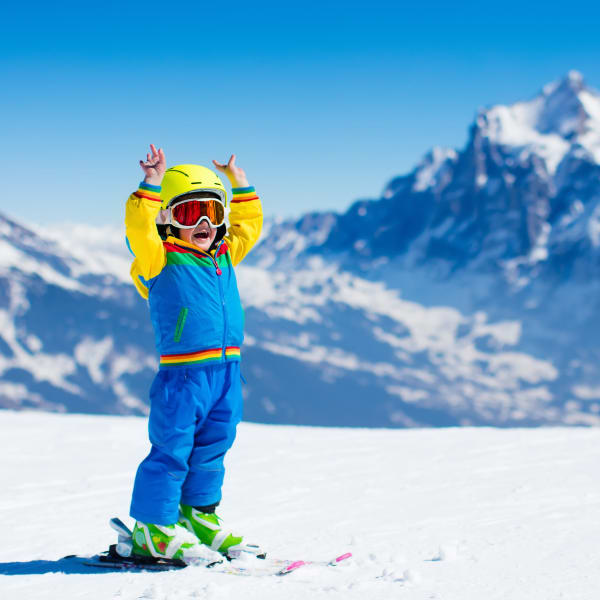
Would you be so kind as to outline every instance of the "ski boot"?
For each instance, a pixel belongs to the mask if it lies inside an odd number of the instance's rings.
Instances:
[[[215,513],[203,513],[191,506],[180,504],[179,524],[194,534],[201,543],[213,550],[231,559],[240,557],[242,553],[247,553],[263,559],[267,556],[258,545],[244,543],[243,537],[235,534],[222,528],[222,519]]]
[[[178,524],[165,526],[163,525],[147,524],[137,520],[131,536],[131,556],[148,557],[178,560],[204,560],[208,563],[219,562],[222,558],[218,553],[199,543],[197,538],[186,529]]]

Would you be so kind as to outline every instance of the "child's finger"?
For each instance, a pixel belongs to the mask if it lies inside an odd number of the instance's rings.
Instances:
[[[153,156],[158,154],[155,146],[153,145],[155,144],[150,144],[150,146],[152,153]]]
[[[231,168],[235,166],[236,155],[234,154],[232,154],[228,162],[228,168]]]

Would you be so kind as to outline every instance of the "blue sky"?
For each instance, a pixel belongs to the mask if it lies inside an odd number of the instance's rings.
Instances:
[[[224,161],[233,151],[262,196],[266,215],[296,216],[315,209],[343,210],[356,198],[377,197],[390,177],[409,171],[433,145],[462,147],[477,108],[532,97],[543,85],[577,68],[591,86],[600,88],[600,10],[595,4],[572,1],[568,5],[549,2],[458,3],[430,2],[419,8],[399,2],[282,2],[172,3],[67,2],[33,3],[5,8],[0,26],[0,124],[2,132],[0,154],[5,173],[0,210],[22,221],[42,224],[63,221],[121,224],[124,200],[141,178],[137,160],[143,157],[150,141],[165,148],[168,163]]]

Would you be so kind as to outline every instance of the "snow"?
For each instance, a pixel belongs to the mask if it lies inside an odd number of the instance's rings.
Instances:
[[[600,246],[600,206],[596,206],[593,211],[588,221],[587,230],[588,236],[593,246],[596,247]]]
[[[100,226],[72,223],[64,223],[51,226],[38,226],[34,229],[42,237],[52,240],[64,251],[67,256],[75,258],[68,261],[73,276],[78,277],[85,274],[104,275],[109,273],[125,283],[130,283],[130,272],[132,256],[126,246],[124,226]]]
[[[365,280],[315,258],[307,269],[298,269],[290,273],[267,271],[257,267],[240,267],[237,272],[240,290],[246,308],[258,308],[271,318],[302,326],[302,334],[279,332],[275,339],[253,337],[252,344],[276,355],[290,357],[307,363],[320,364],[325,368],[372,374],[388,379],[384,385],[389,392],[409,402],[411,398],[397,388],[411,388],[421,400],[421,406],[435,407],[435,398],[443,396],[445,406],[486,415],[490,420],[496,415],[506,418],[526,419],[529,414],[554,414],[553,395],[546,384],[556,381],[561,373],[552,362],[516,350],[522,335],[522,323],[516,320],[490,321],[484,311],[468,316],[449,306],[426,306],[403,299],[398,291],[387,287],[384,283]],[[343,341],[322,336],[321,331],[336,310],[355,310],[371,321],[369,335],[386,346],[387,353],[376,360],[348,347],[351,332],[347,330]],[[429,380],[423,380],[411,366],[421,366],[425,354],[428,362]],[[597,414],[588,424],[600,422]],[[391,407],[391,422],[395,422]]]
[[[520,160],[526,160],[532,153],[544,158],[548,174],[555,175],[559,164],[567,154],[575,148],[581,147],[587,151],[596,162],[600,162],[600,94],[584,86],[583,75],[572,70],[565,78],[545,86],[541,93],[530,101],[520,102],[510,105],[498,105],[481,112],[477,120],[477,124],[483,134],[493,142],[507,148],[512,147]]]
[[[456,161],[458,154],[454,149],[440,147],[436,146],[426,155],[421,163],[417,168],[415,174],[415,182],[413,188],[416,191],[423,191],[437,184],[441,172],[448,161]]]
[[[518,148],[526,148],[525,152],[519,156],[523,161],[533,152],[541,156],[546,162],[548,172],[554,174],[559,164],[572,145],[557,133],[540,133],[536,128],[536,119],[543,105],[542,98],[538,98],[529,102],[520,102],[510,106],[498,105],[485,112],[485,122],[481,116],[478,120],[478,126],[485,128],[486,133],[493,142],[505,146],[512,146]]]
[[[600,400],[600,386],[593,387],[585,385],[575,385],[572,389],[573,394],[577,396],[579,399],[589,401],[591,400],[596,401]]]
[[[15,406],[18,406],[20,401],[27,400],[35,404],[37,403],[41,404],[42,400],[41,396],[30,392],[25,385],[19,383],[15,383],[4,381],[0,381],[0,393],[4,398],[13,402]]]
[[[0,376],[12,369],[21,369],[30,372],[37,381],[46,381],[57,387],[76,394],[79,390],[78,386],[67,381],[67,377],[75,372],[76,364],[72,357],[63,353],[50,354],[38,351],[41,347],[41,342],[34,337],[28,335],[25,340],[27,347],[23,346],[19,341],[19,332],[15,325],[14,316],[19,310],[17,306],[13,311],[0,310],[0,328],[3,340],[11,350],[12,356],[0,356]],[[18,286],[12,281],[10,289],[18,295]]]
[[[221,513],[229,525],[267,547],[272,556],[323,559],[349,550],[355,556],[348,565],[324,570],[305,568],[285,578],[251,578],[230,576],[196,568],[160,573],[95,572],[69,568],[60,558],[68,554],[92,555],[115,541],[107,519],[117,514],[126,520],[135,468],[148,450],[145,419],[128,417],[98,417],[3,411],[0,416],[4,482],[0,504],[5,542],[0,549],[0,597],[7,600],[69,598],[170,599],[217,599],[226,598],[303,600],[307,598],[439,600],[490,599],[597,599],[599,592],[600,481],[596,473],[600,458],[600,430],[575,428],[521,429],[349,430],[242,424],[229,460]]]
[[[31,257],[25,252],[17,248],[8,241],[0,239],[0,275],[4,275],[10,273],[11,269],[17,268],[21,272],[38,276],[48,283],[62,287],[69,290],[85,292],[85,287],[72,278],[64,275],[60,273],[55,269],[44,263]]]
[[[579,97],[586,111],[590,116],[591,118],[600,123],[600,99],[597,95],[593,94],[588,90],[583,90],[579,93]]]
[[[74,356],[77,362],[86,367],[91,379],[96,383],[101,383],[104,379],[104,374],[101,369],[101,366],[111,354],[113,349],[113,339],[107,336],[104,339],[96,341],[86,336],[74,349]]]

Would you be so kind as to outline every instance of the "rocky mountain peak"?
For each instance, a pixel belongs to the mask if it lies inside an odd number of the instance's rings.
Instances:
[[[568,140],[585,132],[586,128],[586,122],[594,118],[586,108],[586,96],[588,102],[595,102],[597,107],[600,108],[600,96],[585,86],[583,76],[576,71],[571,71],[562,79],[545,87],[540,96],[540,108],[535,126],[538,131],[543,134],[557,134]]]
[[[520,159],[527,159],[533,154],[542,159],[549,175],[553,176],[564,157],[575,147],[580,147],[587,151],[594,161],[600,162],[600,94],[586,85],[583,77],[578,71],[570,71],[565,77],[545,86],[542,91],[531,100],[518,102],[511,105],[496,105],[488,109],[480,110],[473,129],[473,139],[478,140],[485,139],[492,145],[501,147],[505,151],[512,151]]]
[[[549,97],[566,93],[576,95],[587,87],[585,81],[583,74],[575,70],[571,70],[562,78],[553,82],[549,83],[542,88],[542,95]]]

